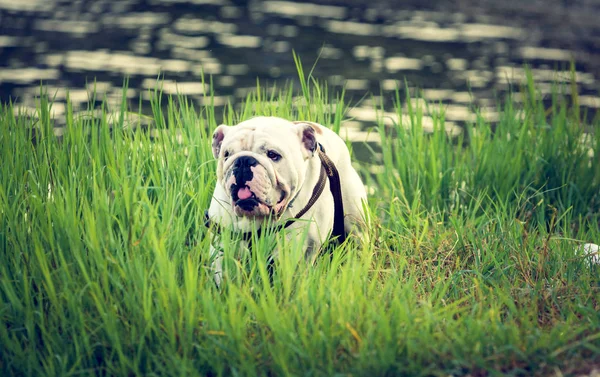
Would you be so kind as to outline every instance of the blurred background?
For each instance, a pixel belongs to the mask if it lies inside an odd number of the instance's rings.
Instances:
[[[524,64],[529,63],[541,91],[549,94],[552,79],[569,80],[569,63],[574,60],[579,103],[592,114],[599,108],[600,44],[600,0],[403,0],[312,0],[308,2],[260,0],[72,0],[0,0],[0,102],[16,100],[25,107],[34,107],[41,80],[57,102],[52,109],[59,122],[65,111],[66,88],[76,107],[85,108],[92,88],[112,102],[120,103],[124,77],[130,78],[127,96],[134,105],[140,96],[146,100],[159,74],[164,75],[164,92],[184,94],[197,103],[205,103],[201,74],[211,75],[214,83],[215,105],[238,104],[256,85],[256,78],[266,85],[298,81],[291,49],[298,53],[308,71],[319,56],[314,75],[335,87],[345,86],[352,106],[347,126],[359,130],[374,118],[373,101],[381,101],[390,109],[395,86],[418,89],[426,100],[444,104],[449,127],[474,119],[472,101],[492,121],[497,118],[496,104],[509,87],[521,83],[525,75]]]

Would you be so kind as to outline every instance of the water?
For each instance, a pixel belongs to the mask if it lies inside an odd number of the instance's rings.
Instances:
[[[83,109],[93,88],[112,103],[121,103],[123,77],[130,76],[128,97],[135,105],[139,96],[148,99],[147,89],[153,88],[159,73],[165,76],[164,92],[184,94],[197,103],[203,104],[205,87],[200,82],[200,72],[212,75],[215,86],[215,105],[236,104],[255,86],[257,76],[264,82],[281,84],[297,80],[292,54],[293,48],[309,67],[320,56],[314,74],[336,88],[345,85],[353,105],[345,125],[349,137],[362,141],[370,137],[363,131],[375,117],[370,93],[389,108],[397,85],[420,89],[427,100],[444,104],[449,129],[475,118],[469,103],[474,102],[491,121],[497,119],[496,100],[511,85],[518,85],[524,78],[523,64],[530,64],[541,91],[548,93],[556,70],[567,71],[572,58],[576,62],[579,102],[593,114],[600,106],[599,88],[600,66],[600,0],[494,0],[428,1],[356,0],[315,0],[311,2],[218,0],[122,0],[116,1],[0,0],[0,100],[17,99],[24,108],[33,108],[41,79],[55,97],[54,114],[59,121],[64,115],[65,88],[70,88],[70,97],[76,107]]]

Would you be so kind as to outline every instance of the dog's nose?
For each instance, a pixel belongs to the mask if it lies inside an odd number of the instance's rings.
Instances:
[[[254,157],[250,156],[242,156],[237,159],[234,164],[234,168],[248,168],[253,166],[257,166],[258,162]]]
[[[233,173],[239,186],[243,186],[247,182],[253,180],[253,174],[252,167],[258,165],[258,161],[254,157],[248,156],[242,156],[235,161],[233,165]],[[234,187],[231,188],[234,189]]]

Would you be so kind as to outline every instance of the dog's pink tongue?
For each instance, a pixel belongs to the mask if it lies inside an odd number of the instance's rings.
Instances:
[[[238,192],[238,197],[240,200],[244,200],[249,198],[252,197],[252,193],[248,187],[242,187],[244,188],[240,188]]]

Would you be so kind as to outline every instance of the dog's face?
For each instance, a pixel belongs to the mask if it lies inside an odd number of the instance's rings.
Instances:
[[[308,123],[292,122],[280,118],[268,117],[258,117],[243,122],[235,126],[220,125],[214,132],[212,147],[214,157],[218,160],[217,171],[217,184],[221,185],[229,195],[233,213],[237,216],[256,217],[281,214],[303,185],[309,165],[308,160],[313,157],[316,147],[315,129]]]

